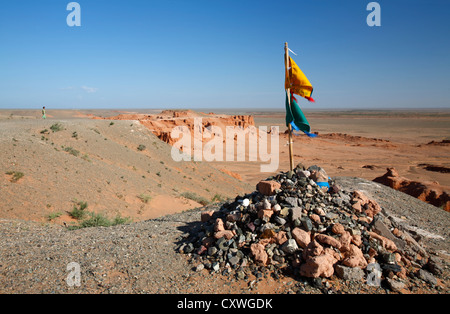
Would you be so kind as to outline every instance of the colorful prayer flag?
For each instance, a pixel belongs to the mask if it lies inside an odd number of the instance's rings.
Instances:
[[[307,78],[295,62],[290,56],[289,59],[289,64],[287,68],[285,84],[285,89],[290,89],[291,94],[296,94],[307,99],[308,100],[314,102],[314,100],[311,96],[313,92],[313,88],[311,84]]]

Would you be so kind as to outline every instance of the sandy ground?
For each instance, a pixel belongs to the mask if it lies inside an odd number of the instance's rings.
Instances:
[[[110,117],[131,112],[122,110],[55,110],[47,109],[47,120],[40,119],[40,110],[0,110],[0,196],[2,203],[0,210],[0,218],[26,219],[36,221],[47,221],[49,215],[60,216],[51,220],[57,223],[72,222],[67,213],[80,201],[88,202],[90,211],[100,212],[111,217],[118,215],[140,221],[200,206],[199,199],[210,202],[214,199],[232,197],[240,193],[253,190],[257,182],[274,173],[261,173],[262,160],[248,161],[248,153],[245,161],[219,162],[174,162],[171,157],[171,146],[161,141],[138,121],[93,120],[92,117]],[[371,180],[386,173],[386,167],[395,167],[401,176],[412,180],[437,182],[444,186],[450,186],[450,176],[448,172],[428,171],[425,165],[431,165],[446,169],[450,168],[450,145],[441,142],[450,139],[450,111],[415,112],[411,111],[373,111],[359,112],[353,111],[331,112],[305,112],[313,129],[320,134],[317,138],[311,139],[303,135],[294,137],[294,161],[308,166],[316,164],[324,168],[330,176],[354,176]],[[280,126],[278,171],[289,170],[288,137],[282,133],[286,130],[283,112],[243,112],[228,112],[228,114],[253,114],[256,126]],[[17,182],[13,182],[13,170],[25,174]],[[63,129],[57,132],[50,131],[50,126],[59,122]],[[157,114],[159,110],[138,110],[133,113]],[[183,197],[186,192],[194,193],[198,201]],[[146,147],[141,151],[137,149],[140,144]]]

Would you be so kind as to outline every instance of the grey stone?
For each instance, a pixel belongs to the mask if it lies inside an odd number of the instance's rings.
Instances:
[[[215,255],[217,253],[218,249],[216,247],[212,246],[208,248],[208,255],[211,256]]]
[[[437,279],[429,272],[422,269],[421,269],[417,272],[417,276],[421,279],[428,283],[433,285],[437,285]]]
[[[406,284],[400,281],[389,278],[386,278],[386,280],[389,286],[392,291],[397,292],[404,288],[405,288]]]
[[[293,207],[299,206],[298,205],[298,199],[295,197],[286,197],[284,201],[289,205]]]
[[[313,225],[311,220],[308,217],[304,216],[305,217],[301,217],[300,220],[302,224],[302,225],[306,231],[311,231],[313,229]]]
[[[336,275],[340,278],[346,280],[358,281],[362,279],[365,275],[364,271],[360,268],[356,267],[349,267],[341,265],[337,265],[335,268]]]
[[[286,220],[285,219],[280,217],[281,216],[276,216],[275,219],[274,219],[277,224],[282,225],[286,224]]]
[[[205,268],[204,264],[199,264],[195,269],[196,272],[198,272],[204,269]]]
[[[298,218],[301,218],[302,214],[302,208],[298,207],[292,207],[291,210],[291,217],[292,221],[293,221]]]
[[[285,253],[289,254],[293,254],[298,248],[298,246],[295,240],[294,239],[290,239],[284,243],[281,248]]]
[[[220,266],[218,262],[214,262],[212,265],[211,269],[216,272],[220,270]]]

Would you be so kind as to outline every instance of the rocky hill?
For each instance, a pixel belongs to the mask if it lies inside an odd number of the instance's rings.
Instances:
[[[341,278],[334,274],[330,277],[313,279],[282,272],[276,278],[262,267],[249,267],[244,277],[239,279],[233,272],[218,272],[202,267],[193,259],[179,253],[181,247],[187,244],[192,233],[202,227],[201,213],[210,210],[219,211],[222,205],[218,204],[145,221],[106,228],[100,227],[70,231],[61,226],[16,220],[0,219],[0,293],[298,293],[449,293],[449,276],[448,261],[450,249],[449,236],[450,214],[410,196],[379,184],[358,178],[343,177],[333,179],[344,190],[359,190],[381,206],[381,215],[386,224],[395,226],[412,238],[420,249],[424,249],[429,256],[426,260],[417,260],[409,266],[411,270],[406,278],[398,278],[394,273],[392,278],[382,276],[381,286],[375,287],[366,284],[366,275],[357,280]],[[68,285],[72,269],[67,266],[76,263],[80,270],[80,285]],[[405,284],[400,287],[393,286],[387,279]]]

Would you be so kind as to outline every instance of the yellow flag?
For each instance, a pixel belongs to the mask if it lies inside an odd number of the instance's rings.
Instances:
[[[291,94],[296,94],[305,98],[311,101],[315,101],[311,97],[313,91],[313,87],[307,78],[298,66],[290,56],[289,59],[289,66],[286,75],[285,85],[285,89],[290,89]]]

